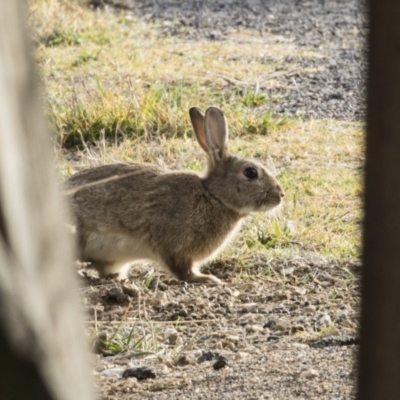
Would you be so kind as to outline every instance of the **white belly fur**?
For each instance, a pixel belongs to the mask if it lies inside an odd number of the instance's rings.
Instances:
[[[138,238],[115,234],[104,234],[100,232],[91,232],[87,239],[84,251],[84,257],[88,259],[99,259],[121,263],[145,259],[153,259],[158,262],[158,257]]]
[[[151,260],[157,262],[164,270],[168,271],[169,269],[164,263],[162,259],[143,242],[138,238],[115,234],[107,234],[100,232],[91,232],[87,238],[83,254],[85,259],[98,259],[113,262],[119,265],[118,269],[120,270],[121,274],[128,271],[132,262],[142,260]],[[242,226],[242,220],[239,220],[234,229],[230,232],[221,245],[210,254],[193,260],[194,262],[193,269],[199,271],[200,266],[214,259],[227,245],[233,238]]]

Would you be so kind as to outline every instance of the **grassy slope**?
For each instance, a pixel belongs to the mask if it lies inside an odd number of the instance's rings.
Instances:
[[[285,118],[273,115],[269,110],[270,103],[279,101],[279,97],[268,98],[258,91],[259,84],[272,88],[279,83],[279,75],[301,70],[297,65],[283,64],[282,57],[295,51],[300,57],[319,57],[312,51],[272,37],[258,38],[243,32],[225,42],[187,41],[179,37],[162,37],[162,25],[152,25],[136,19],[124,12],[95,11],[75,2],[48,0],[30,0],[30,18],[48,114],[55,134],[64,146],[57,152],[60,168],[60,174],[64,177],[83,167],[116,161],[141,160],[162,163],[172,167],[201,170],[204,158],[201,150],[194,140],[187,112],[189,106],[196,105],[205,108],[212,104],[222,107],[227,116],[231,131],[231,149],[239,154],[252,156],[275,168],[278,176],[287,193],[285,204],[274,216],[257,215],[247,221],[247,226],[221,258],[248,265],[260,255],[284,259],[315,253],[341,260],[359,256],[360,241],[359,236],[361,179],[360,172],[363,139],[361,124],[336,121],[305,121],[301,118]],[[64,150],[74,144],[80,145],[82,150]],[[275,60],[266,64],[262,59],[267,55]],[[87,143],[99,143],[95,148]]]

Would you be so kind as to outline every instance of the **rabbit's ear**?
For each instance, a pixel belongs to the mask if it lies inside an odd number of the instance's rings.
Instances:
[[[196,107],[192,107],[189,111],[190,117],[194,130],[197,139],[200,145],[207,154],[209,153],[206,140],[205,135],[205,130],[204,126],[205,116],[204,112],[200,109]]]
[[[227,146],[228,138],[228,128],[226,119],[223,113],[219,108],[215,107],[209,107],[206,112],[205,117],[205,136],[209,155],[214,164],[215,164],[228,156],[228,150]]]

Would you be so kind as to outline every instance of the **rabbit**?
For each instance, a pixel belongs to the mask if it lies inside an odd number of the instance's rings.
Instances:
[[[136,163],[106,165],[84,170],[75,174],[66,181],[76,227],[80,261],[90,262],[90,268],[96,269],[101,277],[117,274],[122,278],[126,277],[131,263],[136,260],[153,260],[179,280],[191,283],[222,283],[217,277],[200,273],[200,266],[216,257],[239,229],[242,221],[249,213],[269,211],[281,203],[285,193],[276,178],[259,162],[230,155],[228,148],[228,128],[225,116],[219,108],[212,106],[204,112],[195,106],[188,110],[198,143],[208,156],[208,167],[203,175],[186,171],[167,172],[155,166]]]

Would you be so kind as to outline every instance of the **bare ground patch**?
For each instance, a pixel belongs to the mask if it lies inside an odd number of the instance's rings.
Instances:
[[[311,257],[305,259],[298,257],[285,263],[258,257],[252,269],[242,270],[235,259],[218,262],[210,266],[210,270],[225,281],[225,285],[221,287],[186,285],[171,280],[167,277],[145,277],[148,267],[134,270],[133,281],[122,283],[86,278],[86,286],[82,289],[91,318],[87,322],[88,331],[92,332],[98,355],[93,362],[95,377],[104,399],[123,398],[177,398],[183,396],[188,399],[215,398],[289,399],[294,398],[313,399],[352,398],[354,377],[354,361],[357,354],[357,321],[359,300],[358,291],[360,265],[353,262],[339,263]],[[126,369],[148,368],[155,375],[148,379],[126,378],[122,377]],[[116,347],[122,352],[115,355]]]

